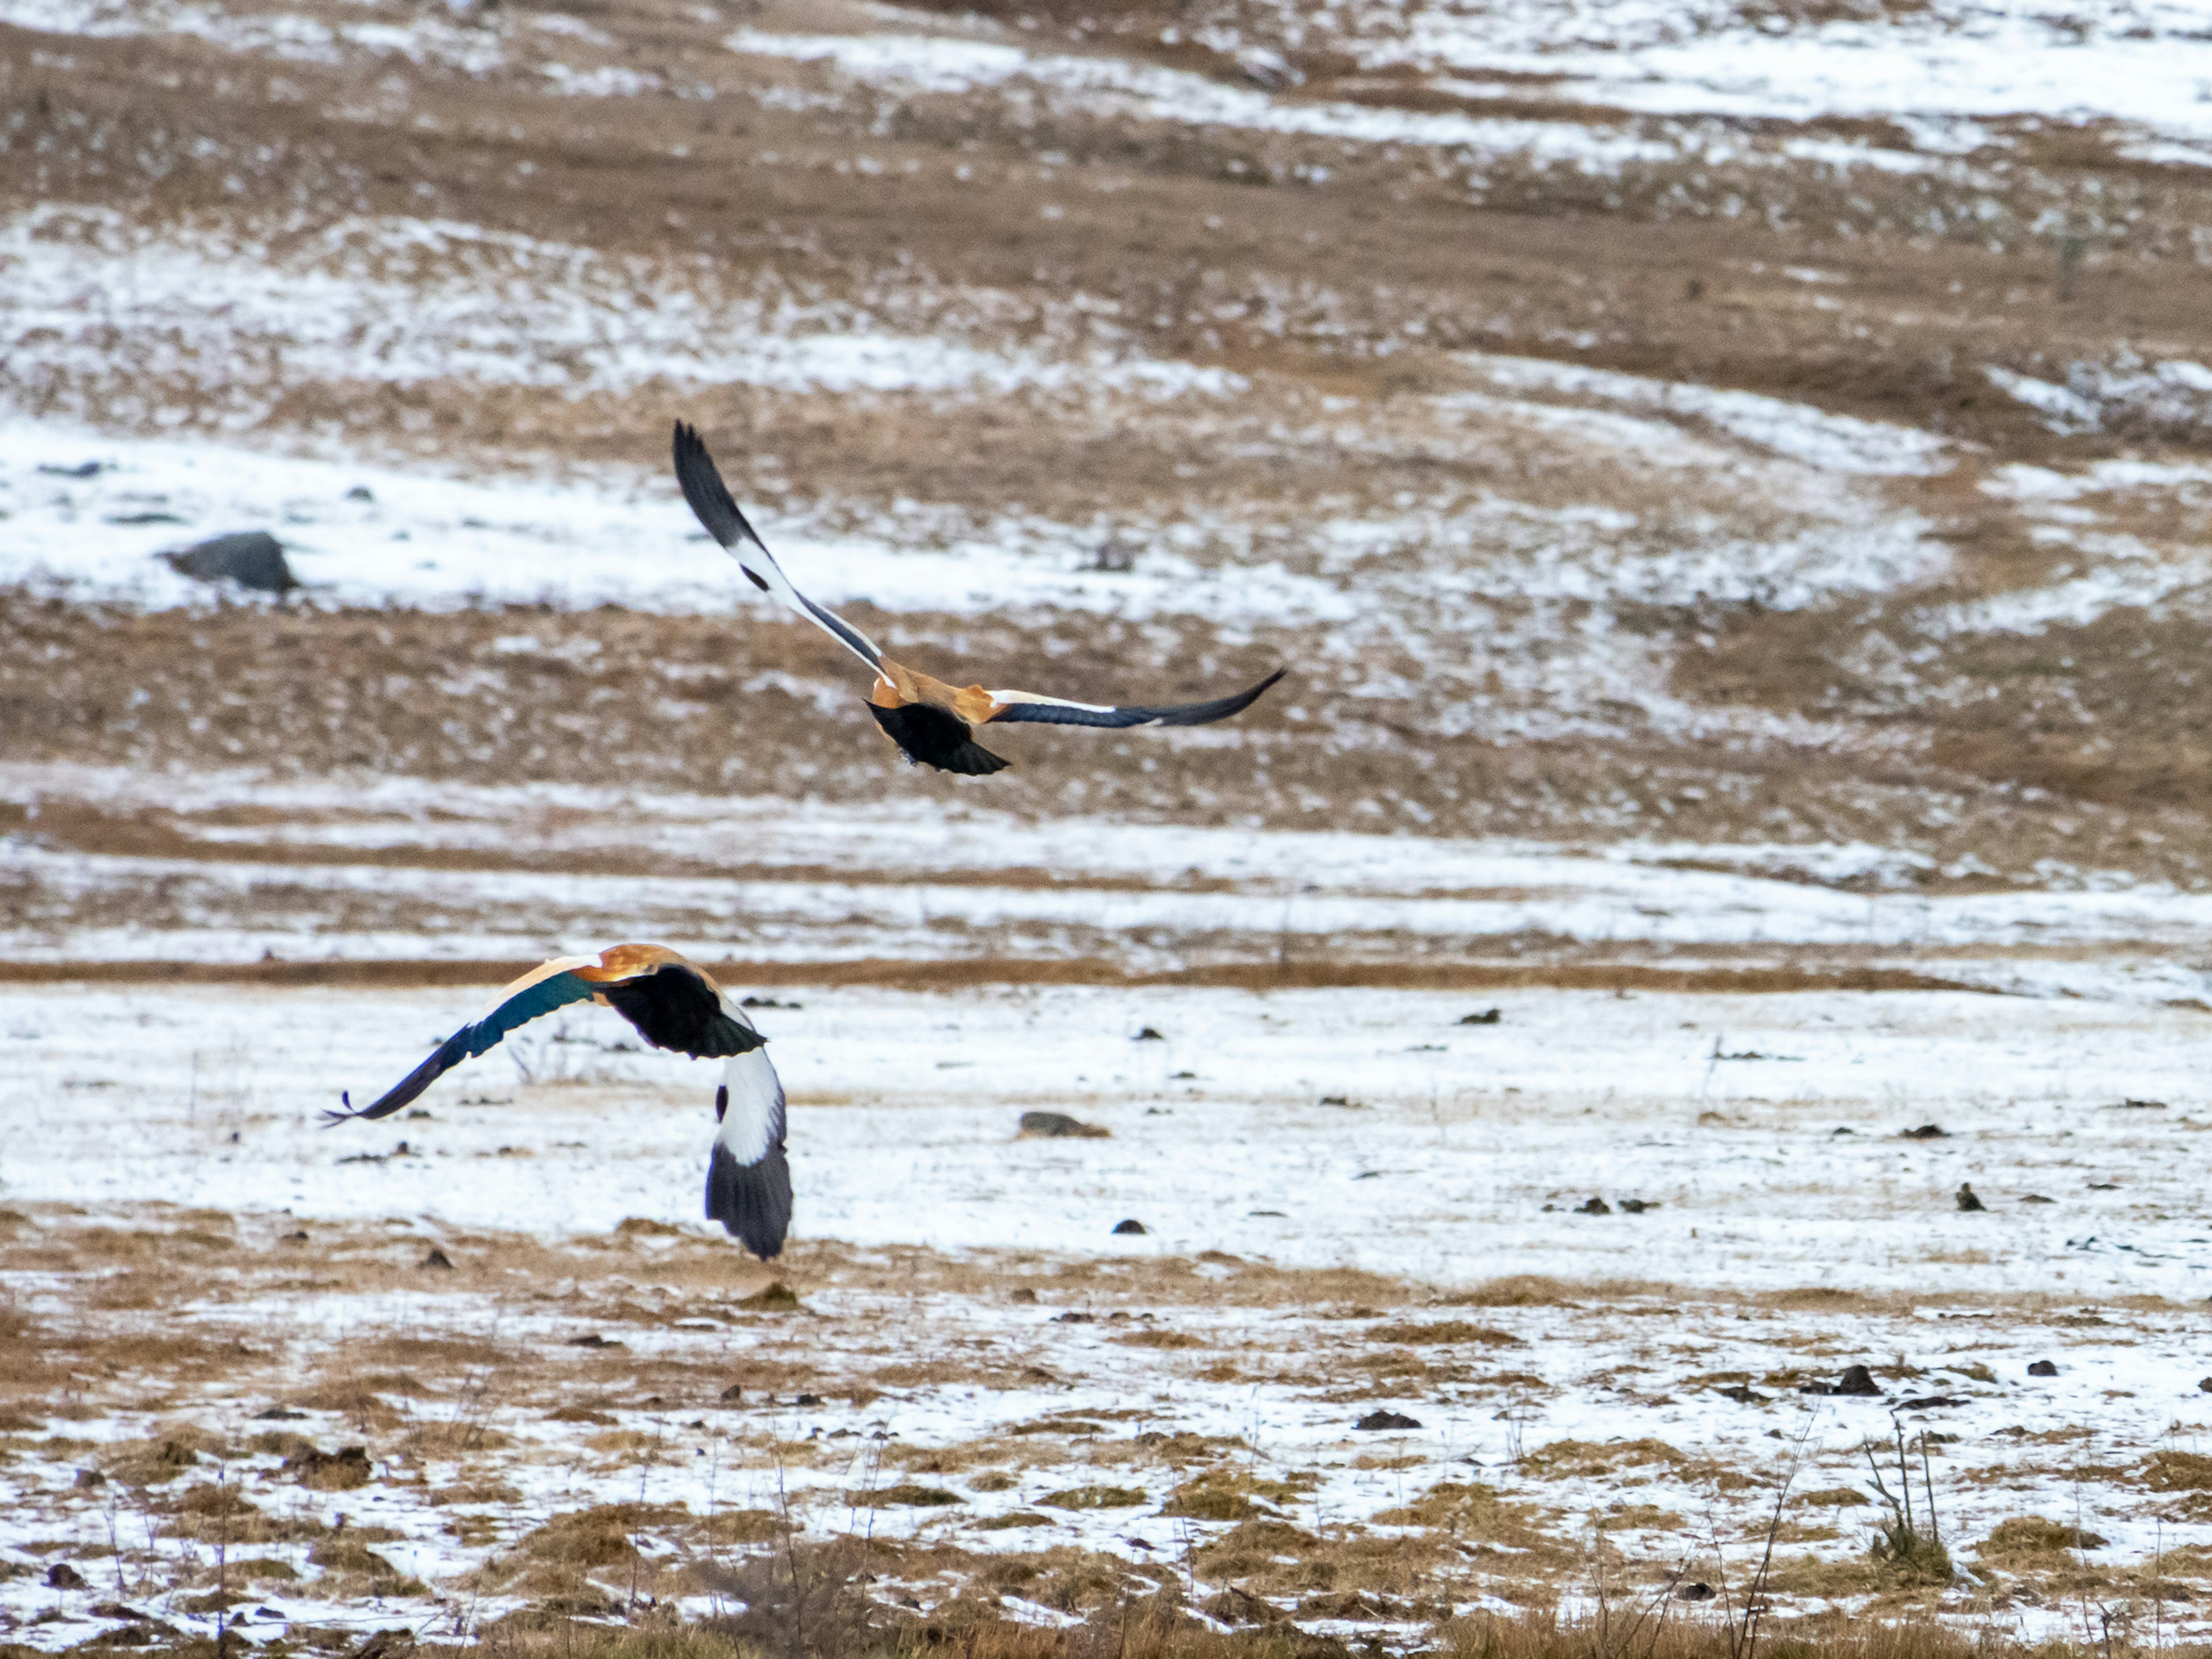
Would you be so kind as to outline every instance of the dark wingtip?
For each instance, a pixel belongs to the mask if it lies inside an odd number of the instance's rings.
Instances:
[[[728,1149],[717,1140],[710,1154],[705,1212],[761,1260],[770,1260],[781,1253],[792,1215],[793,1201],[787,1153],[781,1142],[771,1146],[763,1158],[750,1165],[738,1165]]]
[[[360,1115],[351,1107],[349,1091],[342,1091],[341,1097],[343,1110],[325,1109],[320,1115],[321,1127],[327,1128]]]
[[[1011,763],[971,740],[957,750],[943,762],[932,762],[940,769],[966,776],[987,776],[1008,769]]]

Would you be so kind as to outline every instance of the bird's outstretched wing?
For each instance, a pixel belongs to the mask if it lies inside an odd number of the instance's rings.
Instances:
[[[736,559],[753,585],[817,623],[872,669],[881,669],[881,652],[866,635],[834,613],[803,596],[793,586],[730,495],[698,432],[685,422],[677,422],[674,428],[672,448],[675,470],[685,498],[705,530]]]
[[[356,1119],[380,1119],[412,1103],[445,1073],[465,1060],[483,1055],[519,1026],[568,1004],[589,1000],[603,989],[582,977],[579,970],[599,966],[599,957],[556,957],[505,987],[487,1012],[454,1033],[404,1079],[368,1106],[352,1109],[349,1093],[341,1097],[347,1109],[323,1113],[325,1125]]]
[[[1233,716],[1245,709],[1283,678],[1287,670],[1279,669],[1252,687],[1234,696],[1208,702],[1170,706],[1101,706],[1074,702],[1017,690],[995,690],[988,693],[994,702],[1003,705],[988,716],[988,723],[1035,722],[1109,728],[1126,728],[1146,726],[1183,726],[1209,724]]]

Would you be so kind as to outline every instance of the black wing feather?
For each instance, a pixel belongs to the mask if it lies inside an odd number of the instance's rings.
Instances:
[[[1234,696],[1204,702],[1170,706],[1121,706],[1107,708],[1092,708],[1045,702],[1012,702],[992,716],[990,723],[1030,722],[1118,729],[1146,726],[1188,726],[1214,723],[1242,712],[1280,680],[1287,671],[1279,668],[1253,687]]]
[[[569,970],[541,980],[505,1000],[482,1018],[456,1031],[403,1080],[367,1108],[350,1109],[349,1094],[341,1094],[348,1110],[324,1112],[325,1126],[356,1118],[374,1120],[386,1117],[413,1102],[445,1073],[463,1061],[486,1053],[514,1029],[563,1006],[589,999],[599,989]]]
[[[761,545],[759,538],[728,492],[696,428],[679,421],[674,426],[672,446],[674,467],[684,497],[702,525],[718,542],[729,546],[741,538]]]

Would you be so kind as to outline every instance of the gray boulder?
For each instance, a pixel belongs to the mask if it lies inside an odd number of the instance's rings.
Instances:
[[[161,556],[175,570],[193,580],[211,583],[230,581],[252,590],[283,595],[301,586],[289,567],[283,545],[267,532],[252,531],[222,535]]]

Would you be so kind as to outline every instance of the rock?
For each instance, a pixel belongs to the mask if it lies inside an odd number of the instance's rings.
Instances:
[[[1759,1394],[1747,1385],[1735,1385],[1717,1390],[1721,1396],[1738,1403],[1747,1404],[1766,1403],[1769,1397]]]
[[[1110,1138],[1110,1130],[1088,1123],[1062,1113],[1040,1110],[1024,1112],[1019,1119],[1018,1138]]]
[[[1111,1231],[1114,1235],[1146,1235],[1150,1231],[1139,1221],[1133,1218],[1125,1218],[1115,1225]]]
[[[1484,1026],[1499,1024],[1502,1020],[1502,1010],[1493,1007],[1486,1010],[1465,1015],[1455,1023],[1462,1026]]]
[[[48,1567],[44,1581],[48,1587],[59,1589],[80,1589],[87,1587],[87,1580],[68,1562],[56,1562]]]
[[[428,1252],[419,1266],[424,1269],[453,1271],[453,1264],[441,1249],[434,1247]]]
[[[97,459],[71,465],[49,463],[40,464],[38,470],[41,474],[78,479],[87,479],[98,476],[104,469],[104,464]]]
[[[608,1340],[600,1334],[595,1333],[568,1340],[567,1346],[592,1349],[621,1348],[627,1346],[619,1341]]]
[[[306,1486],[325,1491],[349,1490],[368,1484],[374,1475],[365,1447],[355,1445],[330,1455],[309,1446],[285,1459],[282,1467]]]
[[[1957,1209],[1962,1212],[1980,1212],[1985,1211],[1986,1206],[1975,1193],[1969,1183],[1962,1182],[1955,1196]]]
[[[1842,1396],[1880,1396],[1882,1392],[1864,1364],[1854,1364],[1845,1369],[1838,1381],[1834,1384],[1814,1383],[1806,1385],[1800,1392],[1808,1394]]]
[[[823,1402],[822,1398],[811,1393],[801,1393],[796,1396],[793,1404],[797,1407],[820,1407]]]
[[[1039,1300],[1034,1289],[1022,1287],[1015,1290],[1010,1293],[1009,1299],[1012,1303],[1034,1304]]]
[[[1638,1214],[1661,1207],[1658,1202],[1631,1198],[1621,1200],[1618,1207],[1626,1213]]]
[[[1139,1042],[1163,1042],[1166,1040],[1162,1033],[1153,1027],[1147,1025],[1142,1027],[1133,1040]]]
[[[1364,1415],[1352,1425],[1356,1431],[1404,1431],[1419,1429],[1424,1425],[1409,1416],[1385,1408],[1379,1408]]]
[[[1709,1584],[1702,1582],[1694,1582],[1681,1586],[1674,1592],[1676,1599],[1690,1601],[1701,1601],[1713,1599],[1716,1593]]]
[[[1902,1138],[1917,1140],[1930,1140],[1939,1139],[1949,1138],[1948,1132],[1934,1123],[1928,1123],[1899,1133]]]
[[[742,1403],[743,1391],[741,1383],[732,1383],[721,1391],[718,1397],[722,1403],[733,1405]]]
[[[81,1468],[76,1470],[73,1484],[74,1487],[80,1490],[98,1490],[106,1486],[108,1478],[101,1472],[96,1469]]]
[[[2039,1360],[2028,1364],[2027,1376],[2038,1377],[2054,1377],[2059,1374],[2056,1363],[2047,1360]]]
[[[367,486],[356,484],[346,491],[344,499],[353,501],[364,502],[372,502],[374,499],[373,493]]]
[[[1613,1213],[1613,1208],[1601,1197],[1594,1195],[1583,1205],[1576,1207],[1574,1213],[1595,1215],[1607,1215]]]
[[[282,544],[266,532],[254,531],[222,535],[161,556],[179,574],[204,582],[232,581],[249,589],[283,595],[301,586],[289,568]]]
[[[1967,1402],[1960,1397],[1939,1395],[1927,1396],[1906,1399],[1899,1402],[1894,1409],[1903,1412],[1915,1412],[1954,1408]]]
[[[304,1420],[307,1413],[293,1410],[279,1405],[275,1405],[254,1414],[254,1420],[267,1421],[291,1421]]]
[[[1049,1322],[1071,1324],[1096,1322],[1096,1316],[1090,1313],[1071,1310],[1056,1315]]]
[[[2052,1205],[2057,1200],[2045,1195],[2031,1194],[2023,1196],[2019,1201],[2023,1205]]]

